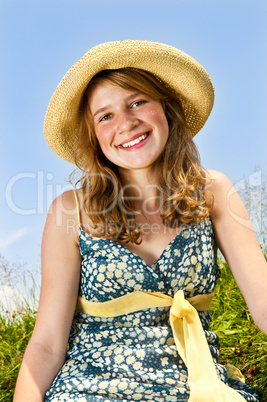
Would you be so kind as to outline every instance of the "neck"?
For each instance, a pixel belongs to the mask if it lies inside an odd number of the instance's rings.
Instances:
[[[128,170],[120,169],[120,174],[123,180],[127,196],[131,197],[134,202],[136,209],[143,213],[148,214],[154,213],[159,211],[161,207],[163,201],[163,197],[162,192],[160,189],[159,182],[157,175],[152,173],[150,169],[144,170]]]

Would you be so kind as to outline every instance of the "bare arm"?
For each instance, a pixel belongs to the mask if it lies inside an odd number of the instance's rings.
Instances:
[[[18,378],[13,402],[36,402],[43,401],[45,393],[49,388],[65,360],[68,338],[77,299],[80,274],[80,257],[77,232],[73,227],[73,221],[77,222],[75,203],[73,192],[69,191],[58,197],[51,205],[47,218],[43,235],[41,256],[42,262],[42,280],[39,306],[36,323],[33,334],[26,350]]]
[[[214,195],[214,209],[211,217],[214,226],[217,244],[228,263],[238,285],[244,297],[250,311],[255,322],[262,331],[267,335],[267,265],[254,231],[246,209],[234,187],[227,177],[221,173],[214,171],[210,171],[213,179],[211,186],[211,190]]]

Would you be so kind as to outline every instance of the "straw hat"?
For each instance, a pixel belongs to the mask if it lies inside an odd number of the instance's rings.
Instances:
[[[176,48],[158,42],[134,40],[127,40],[104,43],[91,49],[67,72],[58,86],[49,104],[44,123],[44,133],[47,143],[54,152],[67,161],[74,163],[73,146],[78,136],[79,126],[79,109],[82,96],[89,82],[95,74],[106,69],[115,69],[127,67],[133,67],[149,71],[164,81],[177,92],[182,103],[188,127],[193,137],[204,125],[211,111],[214,100],[214,89],[210,78],[205,69],[191,57]]]

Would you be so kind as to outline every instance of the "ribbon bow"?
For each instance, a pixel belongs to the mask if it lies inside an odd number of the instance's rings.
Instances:
[[[159,292],[150,293],[146,292],[136,291],[106,302],[91,302],[82,297],[78,298],[76,309],[91,316],[106,317],[114,317],[156,307],[170,307],[170,322],[176,347],[178,352],[188,369],[188,383],[190,390],[189,402],[244,402],[245,400],[239,393],[222,382],[218,377],[201,322],[197,311],[208,311],[214,293],[195,296],[185,300],[183,289],[175,293],[174,298]]]

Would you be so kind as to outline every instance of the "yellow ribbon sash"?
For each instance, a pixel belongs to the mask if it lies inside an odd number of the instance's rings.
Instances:
[[[83,297],[79,297],[77,303],[76,310],[91,316],[104,317],[114,317],[139,311],[157,307],[170,307],[170,322],[176,347],[178,352],[188,369],[188,383],[190,390],[189,402],[244,402],[245,400],[239,393],[222,382],[218,377],[201,322],[197,311],[208,311],[214,294],[214,293],[198,295],[188,299],[184,299],[184,292],[180,289],[173,298],[160,292],[147,293],[149,292],[136,291],[106,302],[90,302]]]

